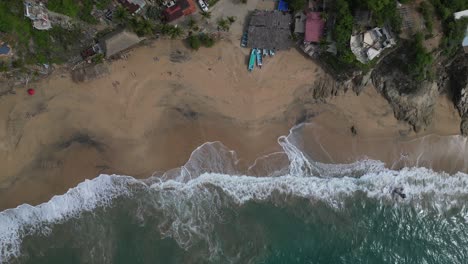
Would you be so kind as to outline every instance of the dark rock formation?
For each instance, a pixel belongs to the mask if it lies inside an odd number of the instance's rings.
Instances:
[[[432,122],[432,116],[437,97],[439,95],[437,82],[428,81],[416,82],[405,73],[401,66],[401,64],[404,59],[405,55],[399,52],[395,52],[395,55],[391,56],[383,60],[381,64],[372,72],[372,80],[376,88],[389,102],[393,108],[395,117],[399,120],[406,121],[411,124],[416,132],[426,128]]]
[[[447,67],[444,67],[444,72],[440,75],[439,82],[448,93],[452,95],[453,101],[459,112],[462,118],[462,122],[460,128],[461,132],[464,136],[468,136],[468,55],[461,53],[448,63]]]

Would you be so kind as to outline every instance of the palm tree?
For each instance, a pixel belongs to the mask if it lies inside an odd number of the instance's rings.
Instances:
[[[211,12],[203,11],[201,13],[202,17],[206,19],[210,19],[211,17]]]
[[[188,27],[191,29],[195,28],[197,25],[197,21],[193,18],[191,17],[188,22]]]
[[[183,29],[179,27],[172,27],[169,32],[169,36],[174,39],[175,38],[182,36],[183,32]]]
[[[121,23],[123,23],[128,19],[129,15],[128,11],[124,8],[120,6],[115,10],[115,12],[113,14],[113,18],[116,22]]]

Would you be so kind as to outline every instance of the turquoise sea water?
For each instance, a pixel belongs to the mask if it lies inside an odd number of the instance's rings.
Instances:
[[[62,196],[57,196],[47,203],[35,207],[26,205],[0,212],[0,263],[439,263],[468,263],[468,175],[461,173],[449,174],[416,167],[391,170],[378,161],[365,160],[345,165],[324,164],[313,161],[286,137],[280,142],[289,161],[287,167],[269,166],[268,175],[244,176],[236,172],[235,155],[219,143],[207,143],[197,149],[184,167],[143,181],[128,176],[102,175],[93,180],[85,181]],[[397,188],[402,188],[407,198],[402,198],[393,192]]]

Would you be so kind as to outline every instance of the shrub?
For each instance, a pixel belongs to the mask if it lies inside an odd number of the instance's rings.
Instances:
[[[192,35],[188,37],[188,41],[189,45],[192,49],[197,50],[200,48],[201,44],[201,42],[199,37],[195,35]]]
[[[425,1],[420,3],[420,11],[424,19],[426,28],[430,34],[431,32],[432,34],[433,29],[434,9],[432,5],[429,3]]]
[[[206,47],[211,47],[215,44],[215,40],[210,36],[206,34],[200,34],[199,37],[202,44]]]
[[[432,75],[430,67],[432,66],[433,59],[432,55],[425,49],[423,45],[423,41],[424,37],[422,33],[419,33],[415,35],[414,41],[411,43],[410,50],[409,58],[410,60],[407,69],[408,73],[416,80],[419,81],[426,79]]]

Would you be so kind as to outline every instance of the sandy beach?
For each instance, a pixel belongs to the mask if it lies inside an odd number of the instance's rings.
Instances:
[[[148,46],[133,49],[126,58],[110,64],[110,75],[85,83],[74,83],[67,74],[56,74],[46,80],[33,85],[37,91],[35,96],[28,96],[25,88],[17,88],[17,94],[1,97],[0,115],[4,121],[0,126],[0,168],[0,208],[14,207],[22,203],[36,204],[50,199],[53,195],[62,193],[85,179],[96,177],[101,173],[128,175],[143,178],[184,164],[194,149],[205,142],[219,141],[237,153],[244,167],[250,165],[257,157],[280,150],[277,140],[279,136],[288,134],[290,128],[302,121],[312,122],[326,128],[327,137],[354,138],[379,138],[408,140],[427,134],[454,135],[459,133],[459,116],[448,98],[440,97],[435,113],[433,126],[416,136],[408,124],[396,120],[387,101],[369,85],[359,97],[350,92],[331,98],[325,102],[317,102],[306,92],[314,83],[326,77],[326,73],[312,61],[293,49],[279,52],[275,57],[266,58],[263,69],[248,73],[246,63],[248,50],[240,48],[235,37],[231,40],[223,40],[210,49],[203,48],[196,52],[188,50],[183,42],[175,40],[159,40]],[[328,148],[338,150],[347,147],[337,144]],[[354,125],[358,135],[353,137],[350,129]],[[381,157],[373,151],[369,156]],[[332,162],[346,161],[338,158]]]

